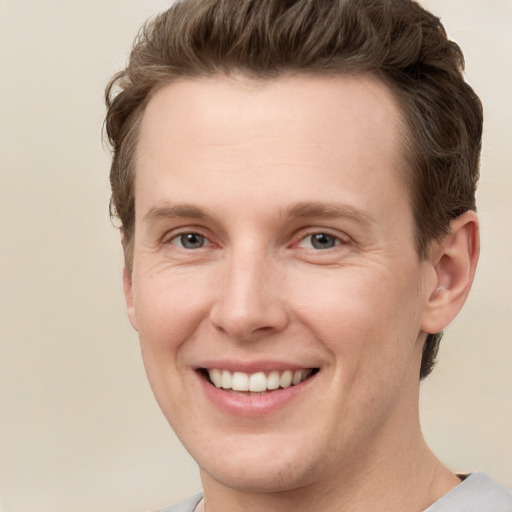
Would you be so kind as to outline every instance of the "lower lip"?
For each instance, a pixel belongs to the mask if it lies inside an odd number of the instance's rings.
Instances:
[[[315,374],[297,385],[286,388],[276,390],[259,395],[239,394],[216,387],[208,382],[203,376],[198,374],[199,379],[203,390],[209,400],[219,409],[223,412],[228,414],[246,417],[253,417],[269,415],[283,408],[290,402],[295,399],[309,387],[310,382],[315,379]]]

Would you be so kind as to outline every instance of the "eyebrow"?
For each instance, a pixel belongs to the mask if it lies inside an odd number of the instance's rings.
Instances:
[[[165,204],[163,205],[151,207],[144,216],[143,220],[149,223],[160,220],[179,218],[184,218],[205,219],[211,215],[206,211],[193,205],[187,204]]]
[[[285,209],[282,214],[286,217],[295,218],[313,217],[322,218],[347,218],[365,226],[369,225],[375,222],[375,218],[366,212],[347,204],[338,204],[315,202],[300,202]]]
[[[287,207],[281,212],[281,216],[287,218],[305,218],[309,217],[322,218],[347,218],[365,226],[372,224],[375,220],[371,215],[350,205],[315,202],[300,202]],[[152,207],[151,207],[143,217],[144,221],[150,223],[160,220],[180,218],[206,219],[213,217],[209,211],[190,204],[166,204]]]

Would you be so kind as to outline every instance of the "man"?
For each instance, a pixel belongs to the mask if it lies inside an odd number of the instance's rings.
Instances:
[[[448,40],[440,21],[411,0],[187,0],[174,5],[146,26],[134,46],[128,66],[107,86],[107,130],[114,152],[111,174],[113,213],[120,218],[125,261],[124,285],[130,321],[139,334],[147,374],[161,409],[200,469],[204,493],[170,510],[185,511],[456,511],[512,511],[511,493],[483,474],[455,475],[432,454],[422,437],[418,415],[419,382],[432,370],[441,333],[465,304],[480,253],[475,198],[483,116],[479,99],[462,78],[463,56],[457,45]]]

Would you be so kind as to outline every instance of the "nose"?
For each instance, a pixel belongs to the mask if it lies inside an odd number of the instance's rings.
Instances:
[[[223,281],[216,294],[216,300],[210,311],[210,319],[215,328],[225,333],[237,341],[255,341],[264,337],[284,330],[289,322],[284,286],[285,279],[282,271],[265,256],[259,256],[252,253],[247,255],[233,254],[219,277]]]

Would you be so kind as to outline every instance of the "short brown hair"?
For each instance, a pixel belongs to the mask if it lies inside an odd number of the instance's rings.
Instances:
[[[113,151],[110,179],[112,188],[111,214],[119,218],[123,229],[126,266],[131,272],[135,213],[134,189],[135,157],[139,124],[148,101],[157,90],[177,78],[199,77],[236,72],[259,78],[270,79],[287,74],[372,74],[387,84],[400,106],[408,131],[404,143],[408,172],[406,177],[415,221],[415,242],[419,258],[426,258],[430,243],[447,235],[450,221],[467,211],[476,209],[475,194],[478,178],[483,114],[480,100],[463,78],[464,58],[459,46],[448,39],[441,21],[412,0],[181,0],[144,25],[135,41],[127,67],[114,76],[106,88],[106,132]],[[419,377],[424,378],[433,368],[442,332],[427,336]]]

